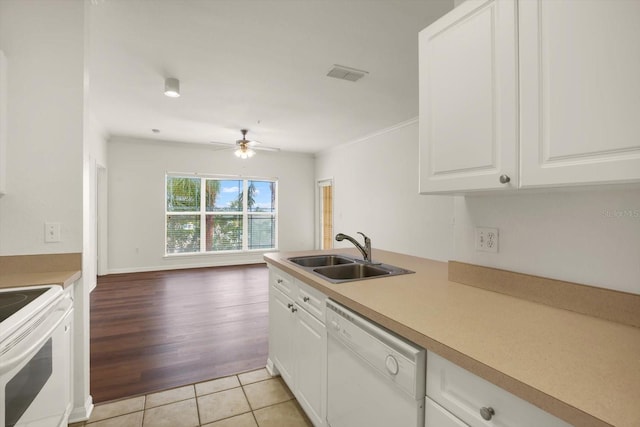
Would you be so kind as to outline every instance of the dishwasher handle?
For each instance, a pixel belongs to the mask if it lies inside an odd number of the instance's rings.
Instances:
[[[327,330],[331,333],[336,334],[343,340],[348,340],[348,337],[341,336],[341,330],[344,328],[334,326],[334,322],[340,324],[350,324],[355,326],[404,356],[408,359],[416,363],[418,362],[419,354],[425,350],[407,340],[396,335],[384,328],[329,299],[327,299],[326,306],[328,310],[328,323],[332,326]]]

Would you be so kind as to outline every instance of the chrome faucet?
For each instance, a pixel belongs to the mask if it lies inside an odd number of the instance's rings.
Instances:
[[[346,239],[356,246],[356,247],[362,254],[364,261],[369,263],[373,261],[371,255],[372,251],[371,246],[371,241],[363,232],[357,232],[364,237],[364,247],[357,242],[352,236],[346,235],[342,233],[338,233],[335,237],[336,241],[341,241]]]

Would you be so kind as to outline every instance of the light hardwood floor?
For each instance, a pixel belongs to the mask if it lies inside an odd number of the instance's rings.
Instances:
[[[268,268],[263,264],[257,265],[209,268],[100,276],[96,289],[91,293],[91,394],[97,403],[158,391],[248,371],[265,366],[268,348]]]

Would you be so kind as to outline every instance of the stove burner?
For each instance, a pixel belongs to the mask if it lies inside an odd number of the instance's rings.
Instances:
[[[5,320],[25,306],[47,291],[46,287],[45,289],[24,290],[16,291],[0,292],[0,322]]]
[[[11,306],[15,304],[18,304],[28,298],[28,296],[23,294],[14,294],[10,293],[7,295],[0,295],[0,309],[3,309]]]

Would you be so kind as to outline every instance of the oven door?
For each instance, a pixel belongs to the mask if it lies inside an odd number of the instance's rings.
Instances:
[[[71,407],[70,373],[71,325],[73,312],[71,300],[63,299],[53,311],[44,316],[37,326],[31,325],[25,330],[20,331],[4,342],[0,359],[0,396],[2,403],[0,410],[0,427],[56,427],[66,425]]]

